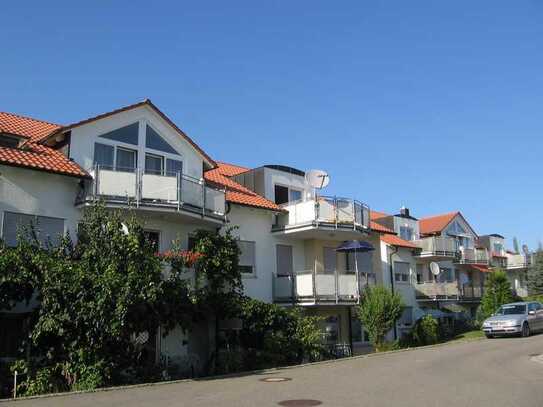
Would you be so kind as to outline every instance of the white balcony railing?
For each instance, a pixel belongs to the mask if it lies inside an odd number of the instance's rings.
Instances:
[[[452,281],[448,282],[429,282],[419,283],[415,285],[415,291],[417,300],[426,299],[436,300],[443,299],[443,300],[448,299],[457,300],[461,299],[470,300],[478,299],[482,297],[483,288],[479,286],[475,286],[471,284],[460,285],[457,281]]]
[[[370,215],[370,211],[368,206],[358,201],[350,199],[333,197],[319,196],[318,198],[305,201],[289,203],[282,206],[289,213],[279,215],[274,229],[282,229],[294,226],[307,225],[314,224],[312,225],[324,224],[344,228],[358,228],[369,229]]]
[[[375,278],[374,274],[367,274],[362,273],[357,277],[356,273],[347,271],[336,271],[316,272],[313,270],[303,270],[295,272],[293,275],[273,275],[273,294],[275,302],[315,303],[313,302],[330,303],[358,303],[360,295],[366,285],[375,285]]]
[[[525,254],[507,254],[507,269],[513,269],[524,268],[528,267],[531,263],[531,259],[530,256],[526,256]]]
[[[225,191],[206,185],[205,180],[198,180],[181,173],[160,174],[150,174],[138,169],[131,171],[118,171],[96,166],[90,173],[94,179],[86,185],[84,192],[77,199],[78,203],[101,199],[107,202],[113,202],[119,204],[128,204],[136,206],[157,207],[168,208],[179,211],[184,210],[199,213],[203,215],[224,218],[225,212]]]
[[[456,262],[462,264],[476,264],[489,265],[489,257],[487,249],[483,248],[466,248],[460,247],[459,251],[460,253],[459,257],[458,257]]]
[[[453,258],[457,256],[458,252],[458,246],[456,240],[449,237],[434,236],[430,237],[423,238],[419,240],[415,240],[414,243],[421,248],[420,257],[449,257]]]

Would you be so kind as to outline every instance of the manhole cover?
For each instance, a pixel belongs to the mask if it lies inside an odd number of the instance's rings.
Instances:
[[[292,380],[291,378],[283,377],[270,377],[261,379],[259,380],[263,382],[270,383],[283,382]]]
[[[285,400],[278,403],[278,405],[288,407],[305,407],[321,405],[323,403],[322,402],[318,400],[304,399],[294,399],[292,400]]]

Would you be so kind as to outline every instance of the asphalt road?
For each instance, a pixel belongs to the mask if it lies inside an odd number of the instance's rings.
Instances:
[[[492,406],[543,407],[543,360],[539,361],[532,355],[543,354],[543,334],[527,338],[513,338],[486,340],[450,344],[442,347],[421,349],[366,358],[346,359],[332,363],[285,369],[270,374],[187,382],[93,393],[2,403],[0,405],[44,407],[70,406],[81,407],[125,406],[130,407],[214,406],[229,407],[252,406],[277,406],[280,401],[296,399],[309,399],[321,401],[323,406],[370,406],[374,407],[409,406],[446,406],[479,407]],[[268,377],[288,377],[290,381],[270,383],[259,381]]]

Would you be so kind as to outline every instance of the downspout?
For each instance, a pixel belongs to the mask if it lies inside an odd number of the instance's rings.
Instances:
[[[398,248],[395,246],[390,246],[394,248],[394,251],[389,252],[389,270],[391,286],[391,290],[393,294],[395,293],[394,274],[392,258],[392,256],[398,252]],[[394,329],[393,327],[394,335],[394,340],[397,340],[397,328],[396,319],[394,322]]]

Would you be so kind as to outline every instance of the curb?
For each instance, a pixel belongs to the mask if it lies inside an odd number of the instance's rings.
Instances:
[[[378,357],[418,350],[432,349],[457,344],[480,341],[487,338],[482,337],[472,338],[453,340],[446,342],[423,346],[415,347],[411,347],[395,350],[348,357],[288,366],[271,368],[212,376],[193,379],[184,379],[165,381],[119,386],[99,388],[92,390],[86,390],[47,394],[24,397],[0,399],[0,404],[10,402],[15,402],[46,398],[61,397],[83,394],[114,391],[117,390],[125,390],[174,384],[217,380],[221,379],[236,378],[254,375],[259,375],[268,373],[272,374],[281,371],[293,369],[346,362],[354,360]]]

